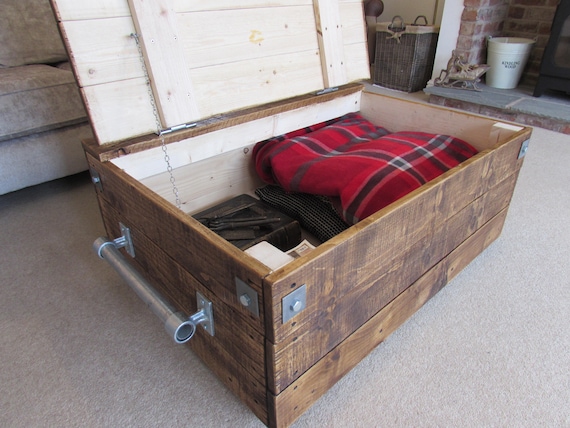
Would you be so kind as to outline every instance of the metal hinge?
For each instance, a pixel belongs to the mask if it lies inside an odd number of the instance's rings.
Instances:
[[[186,129],[192,128],[197,126],[197,125],[196,121],[195,123],[183,124],[171,127],[171,128],[164,129],[160,131],[159,136],[161,136],[175,132]]]
[[[338,87],[332,87],[330,88],[326,88],[320,91],[316,92],[316,95],[322,95],[334,92],[338,90]]]

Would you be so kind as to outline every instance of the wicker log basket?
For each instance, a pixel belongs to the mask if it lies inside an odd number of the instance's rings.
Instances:
[[[374,72],[374,83],[387,88],[408,92],[415,92],[424,89],[431,76],[435,57],[436,48],[440,27],[428,25],[426,17],[422,15],[417,17],[413,24],[405,24],[401,16],[395,16],[391,22],[377,23],[376,28],[376,46]],[[418,24],[419,20],[424,20],[426,24]]]

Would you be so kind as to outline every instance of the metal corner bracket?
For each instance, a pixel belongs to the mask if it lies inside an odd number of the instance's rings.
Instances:
[[[98,191],[103,191],[103,187],[101,179],[99,173],[95,170],[91,168],[90,167],[89,171],[91,178],[92,183],[93,183]]]
[[[242,306],[252,313],[255,317],[259,318],[259,308],[258,293],[251,287],[243,281],[236,277],[235,279],[236,289],[236,293],[238,300]]]
[[[523,158],[526,154],[528,150],[530,142],[530,139],[527,139],[522,143],[518,157],[518,159],[519,159]]]
[[[290,293],[282,299],[282,322],[285,323],[297,315],[301,312],[306,308],[306,284],[305,284]]]

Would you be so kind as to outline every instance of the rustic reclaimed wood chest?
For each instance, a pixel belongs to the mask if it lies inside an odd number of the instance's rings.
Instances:
[[[108,236],[119,239],[95,243],[100,256],[114,260],[115,266],[130,283],[152,285],[138,293],[164,321],[176,340],[187,344],[266,425],[286,427],[498,237],[502,228],[530,135],[531,129],[490,119],[367,92],[362,85],[354,82],[370,77],[361,0],[259,0],[206,2],[193,0],[52,0],[96,138],[83,142]],[[478,150],[478,154],[351,227],[280,268],[274,269],[234,246],[200,222],[192,215],[238,195],[251,194],[262,185],[253,167],[252,149],[257,142],[353,112],[357,112],[373,123],[395,132],[405,130],[449,134],[465,140]],[[170,310],[189,316],[198,313],[191,323],[180,326],[181,314],[171,318]]]

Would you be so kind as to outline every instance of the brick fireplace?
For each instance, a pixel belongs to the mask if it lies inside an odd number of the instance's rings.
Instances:
[[[447,33],[444,39],[449,41],[441,52],[440,60],[448,61],[450,51],[455,49],[457,53],[462,54],[469,63],[483,64],[487,62],[487,36],[523,37],[536,40],[518,87],[513,90],[494,89],[486,86],[482,92],[474,93],[470,91],[429,86],[424,90],[429,96],[429,103],[463,110],[508,121],[541,127],[570,135],[569,95],[562,92],[536,98],[532,96],[539,74],[542,57],[550,36],[552,26],[559,0],[446,0],[444,14],[448,7],[454,12],[447,14],[453,18],[447,21]],[[445,66],[444,62],[439,64]]]
[[[552,23],[559,0],[464,0],[464,8],[461,18],[456,50],[463,55],[468,62],[481,64],[486,63],[487,50],[486,45],[487,36],[523,37],[536,40],[526,67],[521,79],[521,84],[534,85],[537,80],[542,56],[549,37]]]

